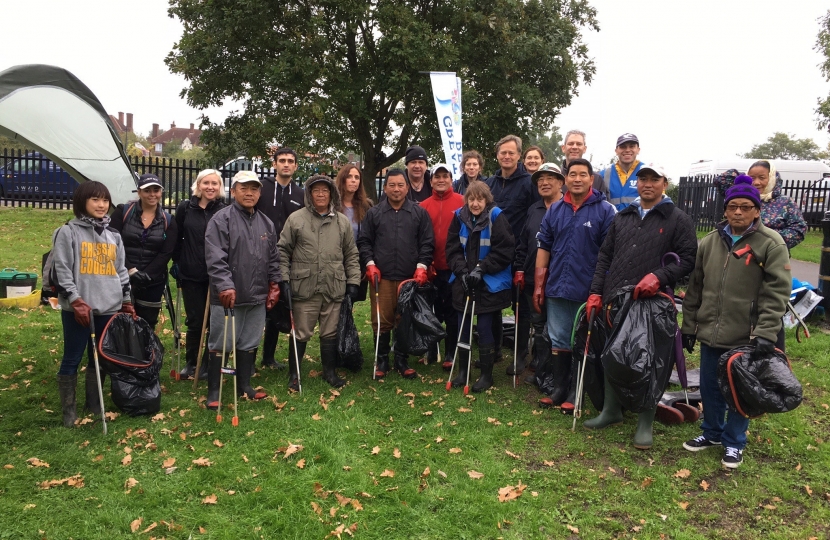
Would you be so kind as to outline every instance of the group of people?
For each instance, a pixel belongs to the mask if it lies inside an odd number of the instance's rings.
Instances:
[[[58,378],[65,426],[74,424],[77,370],[93,324],[98,331],[115,312],[124,311],[156,324],[169,261],[183,296],[186,314],[186,365],[180,376],[208,379],[207,408],[218,407],[221,369],[231,348],[236,351],[236,392],[254,400],[267,396],[251,387],[259,345],[263,341],[262,366],[284,368],[275,357],[279,333],[293,334],[289,344],[288,388],[297,391],[305,348],[318,324],[323,378],[334,388],[346,383],[336,373],[338,312],[346,295],[355,303],[370,298],[377,359],[375,377],[384,377],[393,369],[407,380],[417,377],[405,351],[395,347],[399,287],[408,280],[434,288],[433,311],[446,328],[443,369],[459,368],[451,386],[467,384],[470,348],[458,346],[476,317],[479,377],[471,389],[478,393],[492,387],[494,365],[502,358],[502,310],[512,306],[517,316],[518,354],[506,373],[534,372],[525,381],[537,384],[540,373],[552,374],[554,385],[541,387],[540,406],[559,406],[565,412],[574,411],[578,359],[571,353],[574,318],[584,303],[589,317],[605,311],[617,291],[629,285],[636,299],[652,297],[692,273],[683,306],[682,342],[689,352],[700,341],[703,435],[683,444],[689,451],[724,446],[724,466],[740,466],[748,421],[727,408],[717,386],[717,359],[729,349],[751,343],[761,355],[783,346],[782,320],[790,290],[789,249],[801,240],[807,227],[795,206],[782,195],[773,165],[760,160],[743,175],[731,170],[717,181],[725,199],[725,220],[698,244],[693,223],[667,196],[668,179],[662,166],[639,162],[639,138],[627,132],[617,139],[617,162],[598,173],[585,158],[586,134],[574,130],[565,135],[563,164],[547,162],[540,147],[522,148],[521,138],[509,134],[494,146],[498,169],[491,177],[483,177],[484,157],[473,149],[462,154],[461,177],[453,182],[450,166],[440,163],[430,167],[426,151],[417,145],[406,150],[405,169],[386,170],[382,200],[374,206],[364,190],[360,169],[349,163],[333,178],[315,174],[301,187],[294,179],[298,154],[286,146],[275,153],[273,178],[241,170],[231,181],[232,200],[227,203],[220,171],[202,170],[192,187],[193,197],[180,203],[173,218],[161,208],[162,185],[154,175],[143,175],[138,181],[138,200],[118,208],[110,219],[107,187],[97,182],[83,182],[73,196],[74,219],[56,233],[54,247],[66,347]],[[584,425],[596,430],[623,420],[614,386],[606,380],[603,411]],[[654,410],[640,412],[633,446],[651,448]],[[203,373],[195,373],[202,327],[209,320]],[[98,391],[87,369],[87,408],[95,411]],[[738,260],[734,253],[750,245],[757,265]],[[235,337],[223,331],[230,311],[236,325]],[[429,365],[439,359],[438,343],[422,360]]]

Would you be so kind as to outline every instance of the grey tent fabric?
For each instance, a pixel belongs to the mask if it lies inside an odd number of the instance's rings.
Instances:
[[[33,64],[15,66],[0,73],[0,134],[20,142],[33,150],[37,150],[59,165],[79,182],[97,180],[108,186],[114,205],[131,200],[136,180],[121,142],[104,108],[89,88],[70,72],[55,66]]]

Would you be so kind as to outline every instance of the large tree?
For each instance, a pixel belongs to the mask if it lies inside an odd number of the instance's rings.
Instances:
[[[765,142],[754,146],[746,153],[739,157],[754,159],[775,159],[798,160],[815,160],[824,159],[828,157],[827,153],[821,150],[817,144],[811,139],[807,138],[803,139],[796,139],[794,135],[790,135],[782,132],[776,132]]]
[[[814,49],[824,56],[824,61],[819,65],[822,75],[830,82],[830,10],[822,17],[818,19],[820,28]],[[827,98],[818,100],[818,106],[816,113],[818,117],[818,125],[819,129],[825,129],[830,128],[830,95]]]
[[[548,131],[561,108],[569,104],[581,82],[589,83],[595,70],[582,39],[583,29],[597,29],[596,13],[586,0],[308,0],[211,0],[171,0],[170,15],[181,19],[185,32],[165,61],[172,72],[183,75],[189,84],[182,92],[189,104],[200,109],[234,99],[244,106],[220,124],[203,115],[203,140],[217,159],[242,151],[252,155],[265,155],[266,146],[273,141],[319,156],[341,157],[350,150],[362,155],[364,179],[368,192],[374,193],[374,178],[379,171],[401,158],[410,144],[420,144],[433,153],[440,149],[440,139],[427,71],[455,71],[462,79],[464,146],[492,155],[494,142],[510,132],[521,136]]]

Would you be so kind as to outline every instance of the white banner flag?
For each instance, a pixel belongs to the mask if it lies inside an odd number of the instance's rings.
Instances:
[[[431,81],[439,128],[441,134],[442,144],[445,156],[445,163],[451,168],[453,179],[459,179],[462,173],[461,166],[462,149],[461,90],[461,79],[456,77],[454,72],[430,72]]]

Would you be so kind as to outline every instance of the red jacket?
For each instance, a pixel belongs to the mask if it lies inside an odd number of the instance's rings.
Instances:
[[[464,206],[464,198],[453,191],[451,186],[446,192],[440,193],[434,191],[430,197],[420,203],[421,207],[426,210],[432,221],[435,240],[435,244],[433,265],[436,270],[449,270],[446,258],[446,245],[448,232],[455,211]]]

